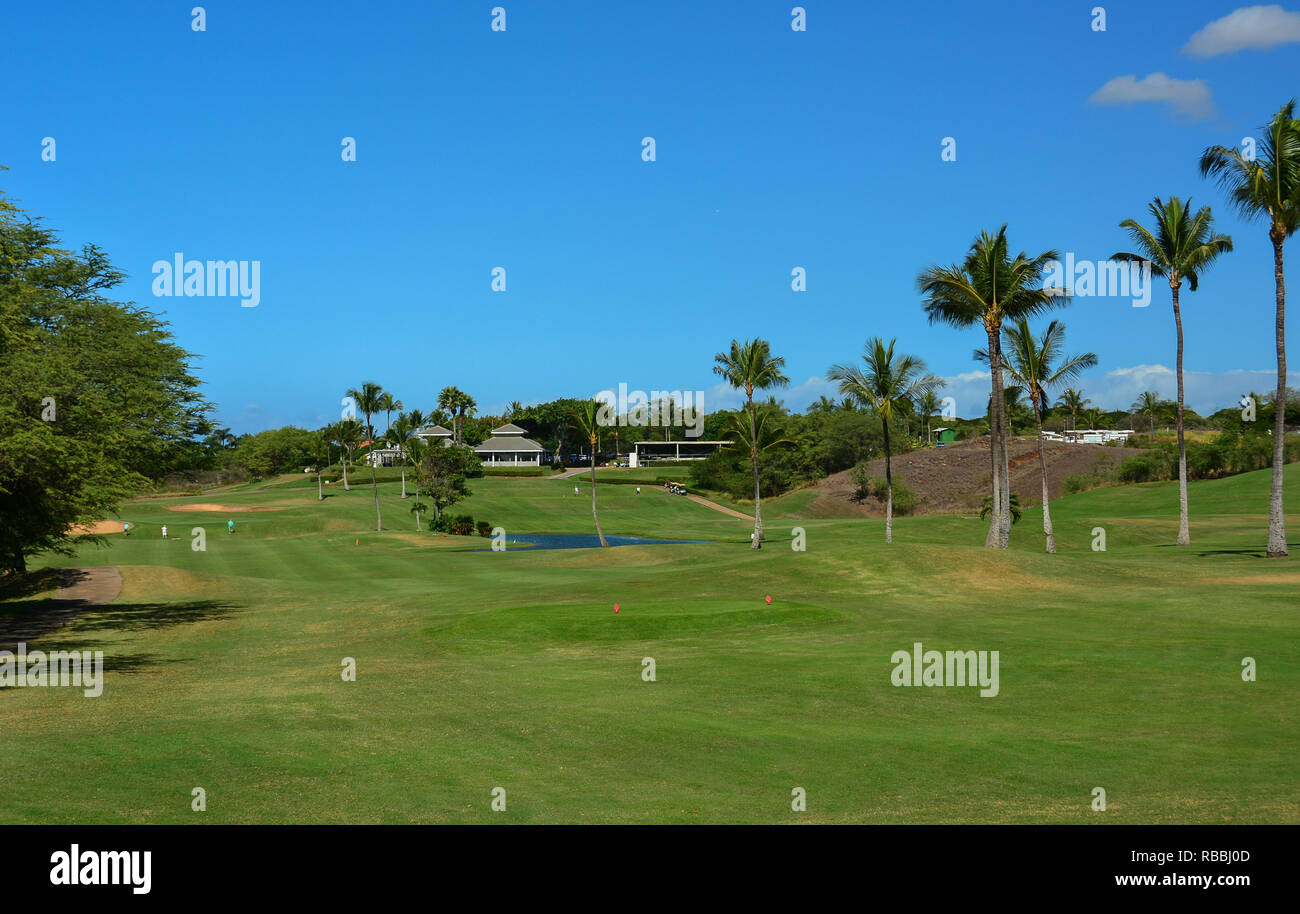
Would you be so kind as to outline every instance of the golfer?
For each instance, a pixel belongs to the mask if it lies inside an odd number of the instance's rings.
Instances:
[[[234,530],[234,523],[233,519],[229,519],[227,524],[228,530],[228,534],[233,534]]]
[[[162,538],[167,540],[168,536],[167,526],[163,525],[161,529]]]
[[[124,536],[129,536],[130,526],[129,522],[123,522],[123,532]]]
[[[575,485],[575,490],[574,488],[575,495],[580,494],[579,489],[579,487]]]

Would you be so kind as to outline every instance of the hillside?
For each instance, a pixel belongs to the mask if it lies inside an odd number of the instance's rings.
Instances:
[[[977,441],[959,443],[940,448],[926,448],[892,458],[894,478],[912,488],[921,502],[915,514],[976,511],[989,488],[991,472],[989,442],[986,438]],[[1138,449],[1086,444],[1044,443],[1048,466],[1049,494],[1054,498],[1064,493],[1064,480],[1069,476],[1111,470],[1127,457],[1142,452]],[[808,503],[808,511],[818,517],[869,516],[883,514],[883,506],[873,498],[862,502],[854,501],[855,486],[847,469],[823,479],[813,487],[814,495]],[[1041,480],[1036,439],[1013,439],[1010,444],[1010,469],[1013,492],[1019,494],[1022,506],[1041,503]],[[869,463],[871,476],[884,478],[884,458]]]

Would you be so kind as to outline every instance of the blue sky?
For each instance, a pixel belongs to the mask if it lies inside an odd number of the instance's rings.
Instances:
[[[804,3],[807,31],[792,31],[791,2],[639,3],[517,1],[448,4],[213,2],[204,5],[206,31],[192,30],[191,3],[54,1],[5,10],[7,107],[0,137],[0,188],[61,232],[68,246],[97,242],[130,277],[120,294],[165,314],[181,344],[193,353],[220,422],[242,432],[292,423],[314,427],[337,418],[344,389],[375,379],[411,406],[429,409],[444,384],[469,390],[483,410],[617,387],[705,390],[710,408],[736,402],[715,387],[711,357],[734,337],[764,336],[788,362],[787,405],[800,410],[830,387],[821,379],[831,363],[856,359],[867,336],[893,337],[948,379],[961,415],[982,412],[988,381],[970,357],[979,333],[927,324],[914,279],[927,264],[959,261],[978,231],[1008,222],[1012,246],[1035,253],[1052,247],[1095,262],[1128,245],[1119,220],[1141,217],[1151,196],[1176,194],[1213,207],[1238,248],[1184,297],[1189,404],[1204,411],[1228,405],[1247,389],[1268,389],[1274,372],[1271,254],[1263,225],[1242,225],[1196,168],[1205,145],[1238,145],[1300,88],[1300,4],[1260,10],[1213,2],[1106,4],[1106,31],[1094,31],[1093,3]],[[1081,386],[1099,405],[1118,408],[1149,387],[1173,396],[1174,331],[1167,287],[1156,285],[1149,308],[1115,297],[1078,298],[1064,314],[1071,350],[1094,350],[1102,361]],[[194,260],[260,260],[260,304],[249,309],[231,297],[154,297],[152,265],[179,252]],[[791,291],[792,268],[807,270],[807,292]],[[506,292],[491,291],[492,268],[506,268]],[[356,162],[341,160],[342,138],[356,138]],[[506,31],[491,30],[494,5],[506,8]],[[941,160],[943,138],[956,140],[956,161]],[[655,138],[656,161],[641,160],[645,136]],[[55,139],[55,161],[42,160],[45,137]]]

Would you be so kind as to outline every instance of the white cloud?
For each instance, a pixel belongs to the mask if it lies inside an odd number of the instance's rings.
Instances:
[[[1279,5],[1259,5],[1240,8],[1206,26],[1194,34],[1181,51],[1191,56],[1202,59],[1247,49],[1266,49],[1285,44],[1300,42],[1300,12],[1288,12]]]
[[[1178,80],[1158,71],[1140,79],[1131,74],[1114,78],[1097,90],[1089,99],[1090,103],[1098,105],[1112,105],[1142,103],[1161,103],[1169,105],[1174,112],[1196,118],[1209,118],[1215,111],[1209,87],[1203,80]]]

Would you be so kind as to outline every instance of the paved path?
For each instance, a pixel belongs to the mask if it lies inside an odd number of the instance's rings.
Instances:
[[[111,566],[92,566],[88,567],[61,569],[61,585],[53,599],[41,603],[37,609],[30,609],[11,615],[0,616],[0,649],[12,649],[20,642],[30,642],[56,631],[74,619],[85,613],[115,600],[121,591],[122,579],[118,568]]]
[[[753,521],[753,516],[749,515],[743,513],[709,500],[701,496],[693,494],[687,494],[685,497],[694,502],[705,506],[733,517],[739,518],[744,520]]]

